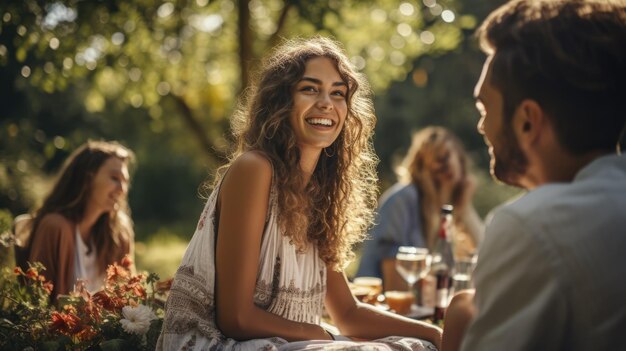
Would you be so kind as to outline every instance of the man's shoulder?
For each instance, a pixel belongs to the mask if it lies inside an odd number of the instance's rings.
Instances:
[[[626,158],[617,156],[609,156],[593,162],[582,170],[572,182],[562,183],[552,183],[541,186],[497,208],[498,211],[506,211],[520,217],[542,218],[550,215],[553,210],[561,213],[575,215],[593,213],[603,208],[623,212],[626,201]]]
[[[497,207],[494,212],[507,212],[515,215],[521,217],[533,216],[537,213],[543,213],[562,197],[562,196],[568,192],[567,185],[559,183],[546,185],[516,197]]]
[[[498,207],[489,214],[487,221],[487,236],[495,232],[499,236],[513,235],[520,239],[524,237],[530,240],[558,246],[568,245],[572,242],[598,239],[598,232],[608,236],[614,235],[617,229],[626,227],[626,174],[620,176],[613,171],[601,169],[590,176],[578,179],[568,183],[555,183],[542,186],[525,194],[520,197]]]

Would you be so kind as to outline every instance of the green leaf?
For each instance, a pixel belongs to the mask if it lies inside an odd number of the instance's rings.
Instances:
[[[62,344],[60,342],[56,341],[49,341],[41,343],[38,347],[38,349],[44,351],[56,351],[61,349],[62,348]]]
[[[129,346],[130,346],[128,342],[122,339],[110,339],[112,340],[103,341],[99,346],[102,351],[110,351],[127,350]]]
[[[150,350],[156,349],[156,345],[162,328],[163,323],[163,319],[162,318],[158,318],[151,321],[150,327],[148,331],[146,336],[147,342],[147,348]]]
[[[25,61],[27,56],[27,50],[22,47],[21,47],[17,49],[16,56],[17,61],[20,62],[20,63]]]

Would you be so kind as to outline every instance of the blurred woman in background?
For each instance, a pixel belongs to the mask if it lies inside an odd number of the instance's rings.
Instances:
[[[469,161],[463,146],[456,136],[443,127],[429,126],[415,133],[412,138],[412,143],[401,165],[397,168],[398,182],[386,191],[380,198],[375,224],[370,233],[371,240],[365,242],[362,256],[357,276],[374,276],[383,278],[385,290],[406,290],[406,284],[395,270],[395,257],[399,246],[413,246],[433,249],[439,223],[440,209],[445,203],[454,205],[455,233],[455,249],[457,256],[462,257],[471,255],[482,238],[483,224],[472,203],[476,182],[469,172]]]
[[[127,195],[129,184],[129,166],[134,160],[134,153],[117,142],[89,141],[81,146],[69,156],[51,192],[45,199],[42,206],[32,215],[21,215],[15,220],[16,244],[16,262],[23,270],[28,268],[27,262],[40,262],[47,268],[42,274],[55,285],[51,296],[53,302],[60,294],[69,294],[78,279],[85,281],[87,289],[92,292],[99,290],[103,286],[106,275],[106,267],[115,262],[120,262],[128,253],[132,257],[134,233],[127,203]]]

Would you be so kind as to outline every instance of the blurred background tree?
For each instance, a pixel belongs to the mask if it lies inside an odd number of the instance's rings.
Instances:
[[[168,276],[174,272],[203,205],[203,191],[197,186],[210,178],[213,170],[222,162],[229,143],[229,117],[240,93],[249,83],[263,56],[283,39],[297,36],[330,35],[343,42],[354,65],[368,76],[374,90],[378,118],[375,145],[380,158],[381,191],[394,181],[392,169],[396,159],[404,154],[410,142],[410,132],[432,123],[448,127],[458,134],[474,157],[480,185],[476,202],[482,215],[516,191],[490,182],[486,173],[488,156],[481,137],[474,131],[477,120],[472,92],[484,58],[471,35],[479,22],[503,0],[431,0],[409,1],[383,0],[324,0],[308,1],[286,0],[181,0],[175,1],[147,0],[49,1],[27,0],[4,0],[0,6],[0,206],[14,214],[24,213],[37,206],[50,187],[50,178],[73,149],[88,139],[117,139],[137,152],[138,164],[129,196],[137,234],[138,265]]]

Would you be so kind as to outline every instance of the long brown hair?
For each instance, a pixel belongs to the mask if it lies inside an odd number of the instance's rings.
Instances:
[[[296,39],[283,44],[266,60],[255,86],[249,89],[232,120],[232,128],[236,146],[227,165],[220,168],[215,185],[223,177],[224,171],[243,152],[254,150],[261,151],[272,162],[274,173],[274,186],[278,193],[279,222],[284,233],[299,250],[304,251],[309,244],[317,245],[321,260],[339,271],[353,258],[352,245],[364,238],[366,231],[372,220],[377,191],[375,166],[378,161],[373,151],[371,140],[376,119],[373,109],[370,89],[363,75],[355,71],[339,43],[327,38],[315,37],[310,39]],[[339,74],[348,87],[347,102],[348,112],[343,128],[336,141],[322,153],[309,183],[302,191],[303,177],[299,167],[300,154],[295,135],[289,123],[289,118],[293,104],[292,89],[303,76],[307,61],[316,57],[325,57],[333,61]]]
[[[412,143],[406,155],[401,164],[396,170],[399,180],[402,182],[415,184],[420,191],[420,202],[419,215],[421,219],[422,227],[422,232],[426,243],[431,247],[434,242],[434,238],[438,226],[439,206],[434,206],[435,199],[430,198],[429,194],[423,191],[423,187],[421,177],[423,167],[425,167],[424,160],[426,152],[432,152],[441,146],[449,142],[452,146],[452,151],[458,155],[460,161],[463,180],[469,170],[469,159],[460,140],[451,132],[445,128],[437,126],[429,126],[414,133],[412,137]],[[464,184],[461,182],[453,188],[452,199],[452,204],[456,205],[459,201],[462,194]],[[434,209],[436,213],[430,213]]]
[[[59,213],[75,224],[83,219],[86,206],[90,196],[93,178],[105,161],[112,157],[116,157],[128,164],[134,163],[134,153],[117,142],[93,141],[88,141],[73,152],[66,161],[50,193],[45,199],[42,206],[35,213],[31,234],[31,238],[35,234],[42,219],[48,213]],[[104,272],[109,264],[119,261],[125,255],[124,246],[128,247],[133,237],[132,223],[126,198],[121,198],[115,210],[102,214],[93,227],[93,235],[98,265],[100,272]]]

